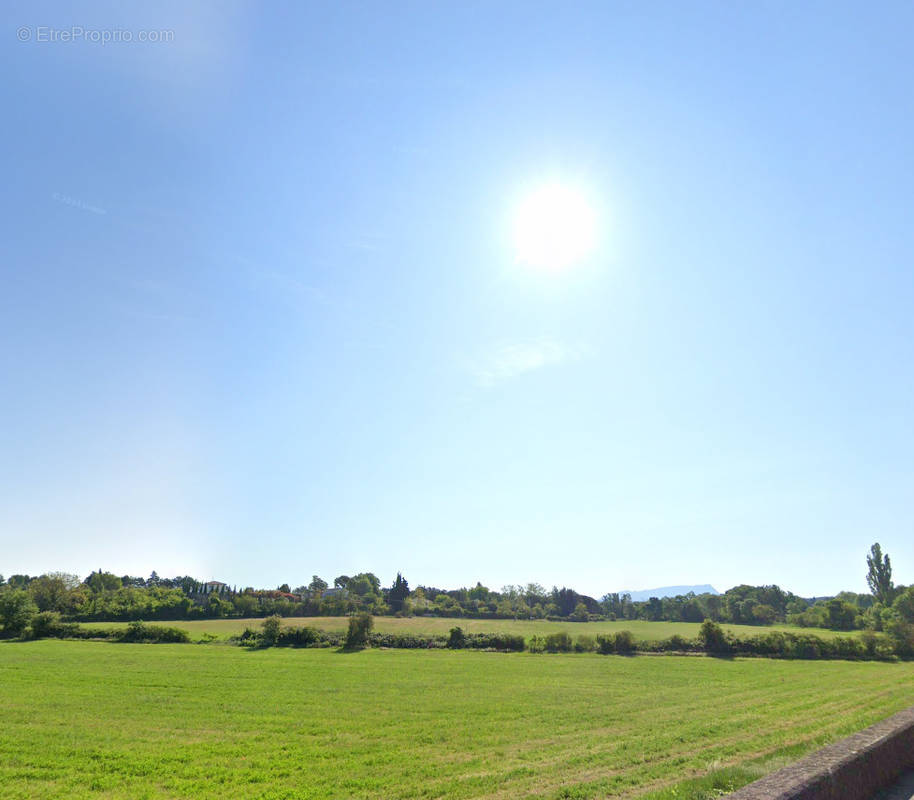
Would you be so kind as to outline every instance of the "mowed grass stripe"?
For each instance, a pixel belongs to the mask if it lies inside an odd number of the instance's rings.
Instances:
[[[632,796],[723,765],[810,748],[859,729],[914,702],[914,664],[709,659],[692,657],[618,657],[389,650],[342,654],[329,650],[272,650],[250,652],[241,648],[44,641],[0,644],[0,797],[391,797]]]

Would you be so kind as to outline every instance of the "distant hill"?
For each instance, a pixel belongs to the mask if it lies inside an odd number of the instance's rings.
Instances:
[[[707,584],[703,585],[669,586],[636,591],[621,591],[620,594],[630,594],[632,601],[645,601],[652,597],[662,598],[688,594],[686,593],[692,592],[697,595],[706,593],[715,594],[720,594],[713,586]]]

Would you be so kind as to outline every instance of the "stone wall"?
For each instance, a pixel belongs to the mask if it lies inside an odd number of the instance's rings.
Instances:
[[[862,731],[812,754],[797,763],[769,775],[730,795],[731,800],[871,800],[874,794],[890,785],[906,770],[914,767],[914,706]]]

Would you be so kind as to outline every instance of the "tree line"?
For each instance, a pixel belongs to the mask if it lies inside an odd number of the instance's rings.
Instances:
[[[4,635],[16,635],[36,612],[58,613],[64,621],[178,620],[235,617],[375,615],[431,616],[502,619],[543,619],[573,621],[631,620],[729,623],[764,626],[779,623],[837,630],[867,629],[886,632],[898,625],[914,624],[914,588],[893,584],[890,558],[875,543],[866,558],[869,594],[846,592],[827,598],[802,598],[775,585],[734,587],[721,594],[688,594],[636,602],[628,594],[608,593],[598,600],[567,587],[546,589],[539,584],[507,585],[498,592],[480,584],[449,590],[423,584],[412,589],[400,572],[388,588],[371,572],[336,576],[332,585],[317,575],[292,589],[288,582],[273,589],[240,588],[216,581],[205,582],[190,576],[163,578],[153,571],[148,578],[120,576],[99,569],[83,579],[64,573],[0,576],[0,621]]]

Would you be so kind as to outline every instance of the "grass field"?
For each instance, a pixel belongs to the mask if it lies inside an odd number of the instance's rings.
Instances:
[[[696,638],[700,627],[699,623],[653,622],[641,621],[591,622],[587,623],[519,620],[494,620],[421,617],[402,618],[388,617],[376,617],[374,623],[375,630],[382,633],[409,632],[419,634],[447,634],[452,627],[459,626],[469,633],[499,632],[523,635],[527,639],[534,635],[543,635],[565,630],[573,636],[581,634],[595,635],[630,630],[636,639],[646,641],[658,641],[676,634],[688,638]],[[197,640],[206,633],[223,639],[241,633],[247,627],[259,630],[263,620],[258,619],[222,619],[166,622],[161,624],[187,629]],[[775,630],[798,633],[811,633],[824,638],[831,638],[837,635],[856,635],[860,632],[838,633],[830,630],[803,628],[785,625],[765,627],[736,625],[721,625],[725,629],[743,637]],[[323,630],[344,632],[348,625],[348,617],[299,617],[284,619],[283,625],[309,625]],[[128,623],[83,623],[83,627],[110,628],[123,627]]]
[[[42,640],[0,643],[0,797],[9,798],[59,797],[150,798],[258,797],[263,798],[409,798],[662,796],[673,797],[670,786],[707,772],[740,784],[817,746],[861,728],[914,702],[914,663],[734,661],[689,657],[629,658],[586,654],[545,656],[475,652],[375,650],[344,654],[328,649],[294,650]]]

